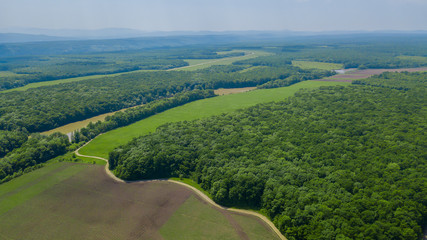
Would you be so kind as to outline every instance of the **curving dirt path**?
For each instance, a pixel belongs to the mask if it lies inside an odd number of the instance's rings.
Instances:
[[[229,208],[224,207],[216,203],[206,195],[202,192],[194,187],[178,181],[166,179],[141,180],[137,181],[126,181],[115,176],[109,169],[109,164],[107,159],[101,157],[84,155],[80,154],[79,151],[80,149],[90,143],[93,139],[86,143],[76,150],[75,153],[77,156],[84,157],[93,158],[101,160],[106,161],[105,170],[108,175],[115,181],[122,183],[139,182],[166,181],[184,186],[190,189],[198,195],[202,199],[213,206],[222,210],[234,212],[249,215],[255,216],[265,222],[278,237],[282,240],[287,240],[270,220],[264,216],[258,213],[252,211],[239,209]]]

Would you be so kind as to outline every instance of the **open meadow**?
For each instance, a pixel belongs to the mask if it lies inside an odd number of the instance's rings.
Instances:
[[[267,56],[272,54],[264,51],[242,51],[246,54],[242,56],[224,58],[216,59],[188,59],[184,60],[190,65],[173,69],[169,69],[175,71],[193,71],[210,67],[216,65],[229,65],[233,63],[233,62],[250,59],[262,56]],[[227,53],[228,52],[220,52],[219,55],[223,55]],[[239,51],[230,51],[233,52],[241,52]]]
[[[292,65],[304,69],[312,69],[331,70],[336,70],[341,69],[343,68],[343,64],[329,63],[325,62],[307,61],[292,61]]]
[[[108,153],[118,146],[125,144],[136,137],[154,132],[157,127],[167,123],[181,121],[188,121],[234,111],[261,103],[284,100],[292,95],[299,90],[305,88],[313,89],[322,86],[346,85],[350,83],[345,83],[314,81],[304,81],[287,87],[272,89],[267,89],[255,90],[243,93],[227,95],[196,101],[179,107],[174,108],[135,123],[128,126],[116,129],[99,136],[79,151],[83,155],[104,157],[102,158],[108,158]]]
[[[182,239],[278,239],[270,229],[259,220],[251,216],[235,214],[214,207],[205,202],[189,189],[183,186],[165,181],[157,181],[126,183],[119,183],[108,177],[103,166],[63,162],[54,163],[13,180],[0,186],[0,239],[7,239],[114,239],[163,239],[167,240]]]

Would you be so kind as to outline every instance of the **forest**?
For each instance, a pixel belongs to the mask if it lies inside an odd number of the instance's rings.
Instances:
[[[289,239],[419,239],[427,217],[427,196],[426,133],[427,73],[388,73],[355,83],[348,87],[325,87],[312,91],[301,91],[286,101],[260,105],[229,114],[189,122],[171,123],[158,128],[156,132],[136,139],[110,153],[109,160],[111,170],[119,177],[128,180],[176,177],[187,177],[193,179],[212,195],[215,201],[226,206],[248,207],[257,209],[269,216],[284,235]]]

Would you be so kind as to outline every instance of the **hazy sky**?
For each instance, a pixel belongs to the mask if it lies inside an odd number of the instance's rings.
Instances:
[[[299,30],[303,31],[344,30],[427,30],[427,0],[261,0],[116,0],[0,0],[0,28],[25,27],[61,29],[61,28],[72,29],[129,28],[150,31],[193,30],[209,30],[213,31],[234,30]]]

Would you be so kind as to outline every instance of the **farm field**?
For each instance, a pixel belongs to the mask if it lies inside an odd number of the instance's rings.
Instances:
[[[214,89],[215,94],[220,95],[226,95],[230,94],[241,93],[249,91],[254,90],[257,88],[255,87],[247,87],[245,88],[228,88],[226,89],[222,88],[215,90]]]
[[[252,216],[246,216],[234,213],[230,213],[225,210],[221,210],[210,206],[195,196],[191,196],[171,217],[165,225],[160,230],[160,234],[166,239],[176,240],[199,239],[222,239],[226,240],[239,239],[279,239],[263,222]],[[212,227],[208,228],[203,226],[207,224]]]
[[[343,69],[343,64],[329,63],[324,62],[306,61],[292,61],[292,65],[304,69],[312,69],[331,70]]]
[[[18,76],[22,76],[27,74],[19,74],[9,71],[0,71],[0,77],[5,77]]]
[[[167,70],[170,71],[193,71],[210,67],[210,66],[219,65],[228,65],[233,63],[234,62],[238,61],[245,60],[262,56],[266,56],[270,55],[270,53],[262,51],[242,51],[246,53],[245,54],[244,56],[233,57],[217,59],[190,59],[184,60],[189,63],[189,66],[181,67],[173,69]],[[227,52],[222,52],[223,55]],[[221,53],[218,54],[221,55]]]
[[[154,131],[158,127],[169,122],[188,121],[211,116],[234,111],[243,108],[266,102],[277,101],[283,100],[292,95],[300,89],[305,88],[316,88],[324,86],[346,85],[350,83],[343,83],[320,81],[304,81],[288,87],[269,89],[256,90],[238,94],[225,95],[197,101],[178,107],[166,111],[125,127],[119,128],[99,136],[79,151],[80,154],[91,156],[96,156],[108,158],[108,153],[115,148],[128,142],[134,138]]]
[[[52,164],[15,179],[7,183],[0,185],[0,239],[7,239],[156,239],[178,239],[170,231],[175,231],[177,226],[187,229],[195,229],[193,223],[197,223],[197,229],[182,235],[177,232],[178,236],[186,236],[180,239],[222,239],[226,236],[230,239],[278,239],[270,229],[258,220],[248,216],[230,213],[216,209],[203,201],[189,189],[180,185],[165,181],[136,182],[132,183],[118,183],[107,176],[103,166],[71,163],[62,163]],[[241,238],[246,235],[250,238]]]
[[[416,72],[427,71],[427,67],[423,67],[419,68],[412,68],[390,69],[369,69],[359,70],[349,71],[343,74],[338,74],[321,80],[324,81],[333,81],[350,82],[354,80],[363,79],[365,79],[371,77],[371,76],[380,74],[384,72]]]

